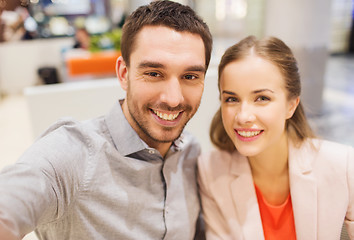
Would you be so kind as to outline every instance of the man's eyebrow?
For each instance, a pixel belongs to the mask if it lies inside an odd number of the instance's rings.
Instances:
[[[164,68],[166,67],[162,64],[158,62],[148,61],[142,61],[138,66],[138,68]],[[185,69],[185,71],[190,71],[201,72],[205,73],[206,71],[206,70],[205,66],[200,65],[196,65],[194,66],[190,66]]]
[[[160,63],[156,62],[148,61],[145,61],[141,62],[138,66],[138,68],[164,68],[164,65]]]
[[[205,66],[199,65],[194,65],[196,66],[191,66],[187,68],[186,67],[186,71],[190,71],[201,72],[205,73],[206,71],[206,70]]]

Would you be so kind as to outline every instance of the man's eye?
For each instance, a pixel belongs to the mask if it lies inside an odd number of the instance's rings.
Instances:
[[[188,74],[190,75],[185,75],[185,79],[189,80],[193,80],[197,78],[197,76],[193,75]]]
[[[161,75],[159,73],[155,72],[148,72],[147,75],[151,77],[160,77]]]

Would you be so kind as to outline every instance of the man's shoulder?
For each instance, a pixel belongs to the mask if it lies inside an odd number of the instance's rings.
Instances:
[[[179,139],[176,140],[178,141],[180,140],[184,143],[188,145],[197,145],[199,146],[200,144],[197,138],[191,133],[187,131],[184,131]]]
[[[89,155],[93,152],[96,145],[100,145],[110,139],[105,129],[103,121],[99,118],[85,121],[78,121],[72,118],[62,118],[57,121],[47,128],[28,150],[24,154],[25,159],[33,159],[35,155],[38,160],[44,158],[50,161],[54,161],[57,158],[60,163],[64,159],[68,159],[68,161],[75,159],[82,159]]]
[[[83,121],[79,121],[75,119],[70,117],[62,118],[51,125],[40,135],[39,139],[46,138],[62,138],[69,137],[72,139],[78,138],[77,139],[87,138],[91,135],[100,135],[108,131],[103,119],[103,117],[100,117],[88,120]]]
[[[184,131],[180,137],[180,138],[175,141],[174,144],[178,147],[180,147],[181,151],[186,151],[190,152],[191,151],[195,153],[196,153],[196,157],[200,155],[201,151],[201,146],[197,138],[192,134],[187,131]]]

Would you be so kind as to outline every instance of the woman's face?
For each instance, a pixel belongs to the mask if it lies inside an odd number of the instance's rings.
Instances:
[[[283,77],[276,65],[258,56],[252,55],[243,59],[232,62],[227,65],[222,72],[220,80],[221,102],[221,108],[223,123],[226,131],[238,151],[243,155],[249,157],[256,157],[266,153],[278,153],[286,140],[285,123],[293,114],[297,106],[299,99],[288,100]]]

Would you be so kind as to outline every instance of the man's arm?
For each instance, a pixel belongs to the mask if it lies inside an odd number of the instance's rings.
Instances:
[[[0,239],[3,240],[19,240],[19,238],[15,237],[9,230],[0,225]]]

